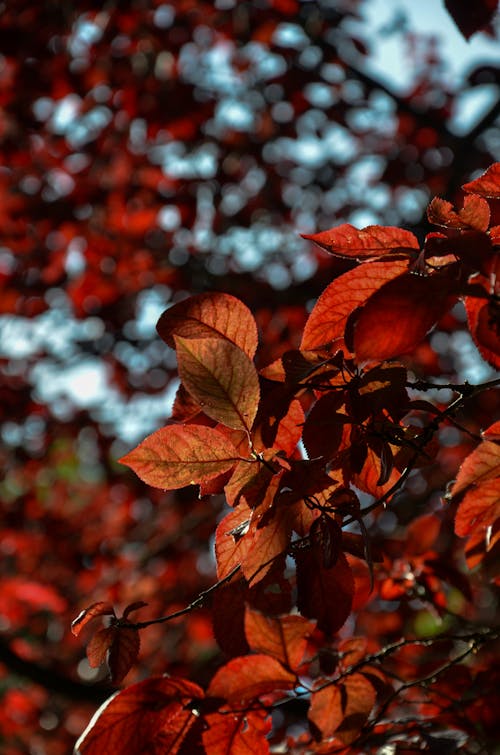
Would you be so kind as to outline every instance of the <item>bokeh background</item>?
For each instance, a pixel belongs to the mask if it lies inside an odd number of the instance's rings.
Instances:
[[[174,353],[156,336],[155,323],[165,308],[192,293],[218,289],[241,297],[253,310],[266,340],[259,358],[262,366],[294,344],[316,295],[348,264],[332,260],[299,236],[340,223],[402,225],[424,238],[426,205],[434,194],[456,201],[460,185],[500,158],[500,53],[498,21],[466,40],[443,5],[435,0],[256,0],[91,2],[17,1],[0,3],[0,549],[0,750],[8,754],[65,755],[109,689],[104,672],[89,669],[82,640],[70,636],[70,621],[84,606],[105,599],[121,607],[134,600],[147,600],[149,618],[183,606],[214,580],[210,541],[223,501],[198,499],[193,489],[174,495],[148,489],[115,460],[167,420],[177,386]],[[216,650],[208,617],[201,611],[168,628],[152,627],[144,634],[140,663],[126,681],[169,670],[203,682],[210,675]],[[427,374],[477,382],[492,375],[463,329],[463,313],[457,310],[422,346],[415,360]],[[442,472],[413,480],[409,502],[431,500],[446,474],[454,471],[454,449],[463,439],[449,428]],[[478,428],[489,424],[497,405],[491,396],[473,405]],[[376,525],[395,532],[401,521],[390,513]],[[487,11],[491,3],[479,2],[475,12]]]

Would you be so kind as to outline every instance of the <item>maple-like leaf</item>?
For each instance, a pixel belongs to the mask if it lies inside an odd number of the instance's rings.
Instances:
[[[210,683],[207,694],[216,697],[221,697],[232,703],[245,704],[265,694],[279,690],[292,690],[298,681],[295,674],[284,668],[280,662],[271,656],[263,654],[257,654],[232,659],[218,670]]]
[[[75,755],[100,755],[123,752],[129,755],[162,755],[166,752],[177,753],[182,741],[197,718],[188,705],[204,697],[203,689],[188,680],[163,677],[152,677],[128,687],[108,699],[96,713],[75,746]],[[169,742],[170,749],[165,749],[166,735]]]
[[[199,339],[217,337],[228,340],[242,349],[251,360],[255,354],[258,342],[257,328],[254,317],[245,304],[235,297],[225,293],[213,292],[196,295],[176,304],[164,312],[157,325],[158,333],[169,346],[175,348],[174,336]]]
[[[71,624],[71,630],[74,635],[78,636],[83,628],[91,620],[99,616],[115,616],[115,612],[113,607],[110,603],[101,601],[92,604],[81,612]]]
[[[330,635],[338,631],[346,621],[351,611],[354,593],[354,578],[350,567],[345,556],[342,552],[338,555],[335,565],[330,568],[325,568],[323,564],[323,554],[321,544],[316,542],[311,547],[298,550],[295,555],[297,570],[297,605],[299,610],[304,616],[317,620],[318,628]]]
[[[228,340],[211,338],[191,339],[175,336],[179,374],[182,383],[207,415],[230,428],[249,431],[256,416],[260,394],[258,374],[252,362],[245,352]]]
[[[463,206],[458,213],[453,209],[453,205],[449,202],[438,197],[434,198],[429,205],[427,212],[428,220],[433,224],[454,229],[472,229],[478,231],[487,231],[490,220],[490,209],[486,200],[477,194],[470,194],[465,196]]]
[[[486,198],[499,199],[500,197],[500,162],[495,162],[483,173],[477,178],[463,185],[462,189],[467,192],[472,192]]]
[[[347,745],[355,740],[374,706],[376,697],[374,688],[365,676],[358,672],[346,677],[343,681],[330,683],[321,680],[316,684],[320,687],[312,692],[310,709],[308,715],[309,720],[321,733],[325,740],[334,736]]]
[[[208,480],[232,468],[240,459],[236,450],[224,435],[211,428],[199,425],[180,426],[172,425],[163,428],[150,435],[133,450],[120,459],[120,463],[127,465],[148,485],[164,489],[174,489]]]
[[[466,457],[459,470],[454,484],[451,489],[450,493],[451,497],[456,497],[463,491],[472,484],[476,485],[494,478],[500,477],[500,444],[497,440],[497,434],[500,430],[500,421],[490,426],[483,434],[484,440]],[[490,436],[493,440],[488,440]]]
[[[266,737],[270,732],[272,727],[270,715],[265,710],[242,710],[225,708],[220,712],[210,713],[205,718],[206,727],[203,732],[202,739],[205,751],[211,755],[269,755],[269,743]]]
[[[439,318],[449,309],[453,302],[450,298],[453,288],[454,282],[440,276],[423,277],[408,273],[388,282],[373,294],[362,308],[355,321],[354,329],[353,350],[358,361],[388,359],[414,350]]]
[[[396,252],[412,256],[419,247],[419,242],[413,233],[396,227],[374,225],[359,229],[349,224],[343,224],[315,234],[302,234],[303,238],[311,240],[332,255],[343,258],[354,258],[359,260],[378,257]]]
[[[245,634],[248,642],[253,651],[273,656],[285,666],[291,670],[297,670],[301,663],[308,643],[308,638],[314,630],[315,624],[302,617],[294,615],[275,617],[270,617],[247,606],[245,614]]]
[[[365,263],[335,279],[323,292],[314,306],[306,323],[301,343],[301,349],[310,350],[323,346],[331,342],[335,342],[338,349],[345,348],[344,339],[345,326],[348,318],[355,309],[366,302],[372,294],[389,281],[405,272],[408,268],[408,261],[392,260]]]

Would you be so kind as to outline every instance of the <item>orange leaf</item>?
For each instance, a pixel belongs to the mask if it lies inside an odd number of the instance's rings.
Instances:
[[[242,570],[250,585],[254,585],[263,579],[278,558],[288,550],[291,533],[291,519],[289,509],[285,506],[277,506],[266,519],[266,523],[262,526],[258,516],[258,512],[254,510],[250,525],[249,532],[244,536],[247,540],[251,540],[251,546],[246,552],[241,561]],[[264,509],[268,505],[272,505],[272,501],[281,483],[281,476],[276,475],[271,481],[263,503]]]
[[[166,752],[177,753],[184,737],[198,718],[188,706],[193,700],[203,698],[203,690],[195,684],[186,680],[163,677],[152,677],[126,688],[108,699],[96,713],[75,746],[75,755],[100,755],[123,752],[129,755],[141,755],[146,752],[150,755],[162,755]],[[171,745],[170,750],[165,747],[166,743]]]
[[[464,537],[469,535],[476,530],[485,530],[498,519],[500,518],[500,479],[496,477],[471,488],[465,495],[458,508],[455,519],[455,531],[457,535]]]
[[[472,192],[483,197],[498,199],[500,198],[500,162],[496,162],[489,167],[483,174],[476,179],[463,185],[462,189],[467,192]]]
[[[449,202],[438,197],[434,198],[429,205],[427,212],[428,220],[433,224],[454,229],[471,229],[479,231],[487,231],[490,220],[490,211],[489,206],[486,200],[476,194],[465,196],[463,207],[458,213],[453,209],[453,205]]]
[[[190,339],[174,336],[177,352],[179,375],[183,384],[199,404],[205,414],[231,428],[249,431],[256,416],[260,394],[258,374],[250,358],[238,347],[229,341],[214,338]]]
[[[366,302],[369,297],[386,283],[400,275],[408,269],[408,261],[391,260],[366,263],[338,277],[326,288],[318,299],[306,323],[300,349],[311,350],[337,340],[338,349],[345,347],[343,340],[345,327],[348,318],[355,309]]]
[[[396,227],[373,225],[360,230],[349,224],[343,224],[328,230],[314,234],[302,234],[303,238],[311,240],[328,252],[337,257],[361,259],[379,257],[390,253],[401,252],[411,255],[413,251],[419,249],[419,242],[413,233]]]
[[[255,354],[258,341],[257,328],[254,317],[248,308],[238,299],[228,294],[215,292],[196,295],[176,304],[164,312],[157,325],[157,330],[161,338],[171,347],[175,349],[174,336],[181,336],[185,338],[224,338],[238,346],[252,359]]]
[[[451,305],[449,298],[451,283],[439,276],[423,277],[408,273],[390,281],[373,294],[362,308],[354,326],[354,350],[358,361],[373,359],[379,360],[388,359],[413,350],[422,340],[426,334]]]
[[[335,565],[328,569],[324,567],[321,544],[318,543],[310,547],[296,552],[297,580],[297,607],[302,614],[309,618],[317,619],[318,628],[330,635],[338,631],[346,621],[351,611],[354,593],[354,579],[351,569],[343,552],[340,552]]]
[[[241,563],[251,546],[251,538],[244,537],[249,528],[252,511],[245,503],[242,502],[222,520],[216,529],[215,546],[217,565],[217,574],[219,579],[223,579],[237,566]]]
[[[484,440],[466,457],[460,468],[456,479],[451,491],[451,496],[454,497],[467,488],[470,484],[477,484],[500,476],[500,443],[488,440]],[[487,430],[484,436],[488,437],[486,434],[500,423],[496,423]]]
[[[279,690],[286,690],[293,689],[297,682],[296,675],[285,669],[279,661],[272,657],[262,654],[258,654],[232,659],[217,671],[210,683],[207,694],[216,697],[221,697],[232,703],[246,703],[263,695]]]
[[[97,602],[92,604],[87,608],[83,610],[71,624],[71,630],[74,636],[78,636],[85,625],[95,617],[109,615],[115,615],[114,608],[110,603],[104,602]]]
[[[256,652],[265,653],[274,657],[291,670],[295,670],[300,666],[307,646],[308,638],[314,630],[316,624],[296,615],[276,617],[269,617],[247,606],[245,614],[245,634],[250,647]]]
[[[375,691],[372,685],[363,675],[356,673],[350,676],[346,677],[344,681],[330,684],[314,691],[311,696],[311,704],[308,716],[309,720],[317,727],[325,739],[335,736],[344,744],[350,744],[355,740],[368,717],[375,703]]]
[[[119,461],[130,467],[143,481],[152,486],[165,489],[174,489],[208,480],[232,468],[240,459],[236,450],[227,438],[214,429],[205,426],[193,425],[180,426],[172,425],[161,429],[150,435],[133,450]]]
[[[267,755],[269,751],[269,743],[265,737],[271,732],[271,720],[269,715],[265,710],[235,711],[224,709],[224,711],[206,715],[205,720],[208,728],[203,731],[202,739],[205,751],[211,755]]]

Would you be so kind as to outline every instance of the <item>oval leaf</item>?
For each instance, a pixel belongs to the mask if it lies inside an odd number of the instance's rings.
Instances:
[[[329,684],[313,692],[311,696],[311,706],[307,717],[321,733],[325,739],[335,736],[345,744],[350,744],[358,735],[374,705],[376,697],[374,688],[366,678],[360,674],[353,674],[341,682]]]
[[[296,675],[285,669],[279,661],[267,655],[260,654],[232,659],[216,672],[208,688],[208,695],[224,698],[230,702],[244,703],[276,690],[288,690],[293,688],[297,682]]]
[[[266,737],[271,731],[271,718],[265,710],[251,710],[245,711],[224,709],[223,711],[207,715],[205,721],[208,728],[204,730],[202,738],[205,751],[211,755],[269,755],[269,743]]]
[[[318,627],[328,635],[332,635],[342,627],[351,612],[354,593],[354,580],[352,571],[343,552],[339,553],[336,563],[333,567],[328,569],[323,567],[323,555],[321,544],[317,544],[296,552],[297,577],[297,607],[304,616],[317,619]]]
[[[255,354],[258,342],[257,326],[254,318],[248,307],[235,297],[224,293],[213,292],[196,295],[176,304],[163,313],[157,325],[157,330],[161,338],[171,347],[175,349],[174,336],[180,336],[186,338],[224,338],[237,345],[252,359]]]
[[[339,339],[338,348],[344,348],[343,341],[345,326],[348,318],[355,309],[366,302],[369,297],[386,283],[400,275],[408,269],[408,261],[391,261],[366,263],[342,275],[331,283],[324,291],[318,299],[306,323],[300,349],[314,349]]]
[[[252,361],[240,348],[226,340],[210,338],[200,339],[187,339],[176,335],[175,340],[177,351],[179,373],[182,383],[201,406],[205,414],[231,428],[249,431],[256,416],[260,394],[258,374]]]
[[[328,230],[314,234],[302,234],[303,238],[311,240],[328,252],[337,257],[361,259],[377,257],[396,252],[411,252],[419,249],[419,242],[413,233],[399,228],[374,225],[359,229],[349,224],[343,224]]]
[[[180,744],[197,717],[188,706],[192,701],[203,697],[203,690],[195,684],[186,680],[161,677],[152,677],[129,687],[108,699],[96,713],[75,746],[75,755],[104,755],[104,753],[126,753],[130,755],[162,755],[166,752],[173,753],[178,752]]]
[[[212,428],[195,425],[180,426],[172,425],[159,430],[149,436],[128,454],[120,459],[120,463],[127,465],[148,485],[164,489],[176,489],[192,484],[198,484],[232,468],[240,459],[236,450],[227,438]]]
[[[480,176],[476,179],[463,185],[462,189],[467,192],[472,192],[486,198],[500,199],[500,162],[497,162],[492,165]]]
[[[97,602],[92,604],[87,608],[81,611],[81,612],[71,624],[71,630],[74,636],[78,636],[83,628],[89,621],[98,616],[115,615],[114,607],[109,602]]]

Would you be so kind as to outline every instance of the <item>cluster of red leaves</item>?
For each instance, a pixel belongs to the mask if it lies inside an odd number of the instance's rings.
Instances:
[[[164,490],[199,484],[202,497],[222,493],[231,509],[216,527],[215,550],[219,582],[212,591],[214,635],[230,659],[218,669],[206,690],[183,678],[153,677],[125,689],[105,703],[80,739],[76,752],[89,755],[126,748],[127,753],[269,753],[270,712],[292,696],[307,699],[310,730],[307,752],[341,752],[359,740],[370,716],[376,721],[394,693],[383,670],[368,655],[365,641],[355,638],[337,646],[337,659],[325,666],[317,658],[374,586],[374,562],[390,559],[392,571],[377,586],[383,599],[413,595],[417,584],[438,608],[443,602],[442,584],[453,585],[468,597],[467,580],[435,558],[432,549],[437,534],[433,518],[414,524],[406,544],[407,561],[400,569],[388,542],[385,554],[372,547],[362,517],[392,499],[414,467],[429,458],[429,445],[445,413],[426,401],[410,399],[406,366],[392,360],[415,350],[430,329],[460,300],[465,303],[471,335],[485,359],[500,368],[499,260],[500,226],[490,224],[500,198],[500,167],[498,162],[479,178],[463,187],[467,194],[461,211],[437,198],[430,203],[428,217],[443,230],[428,234],[422,249],[413,234],[396,228],[373,226],[359,230],[347,224],[309,237],[331,254],[359,263],[327,286],[307,319],[300,348],[291,350],[259,372],[254,362],[258,341],[257,325],[249,309],[235,297],[223,293],[201,294],[174,305],[159,318],[158,333],[176,351],[180,381],[171,423],[148,437],[121,460],[147,484]],[[498,541],[500,457],[497,422],[483,434],[483,441],[464,461],[450,495],[460,501],[455,524],[456,535],[469,536],[468,565],[478,565]],[[110,624],[96,632],[87,649],[91,666],[107,661],[115,681],[121,681],[138,656],[140,624],[130,622],[129,613],[145,603],[132,603],[119,620],[110,604],[95,603],[75,619],[75,634],[94,617],[110,616]],[[368,509],[361,509],[359,491],[375,499]],[[360,534],[342,529],[356,521]],[[207,600],[207,593],[188,608],[193,608]]]

